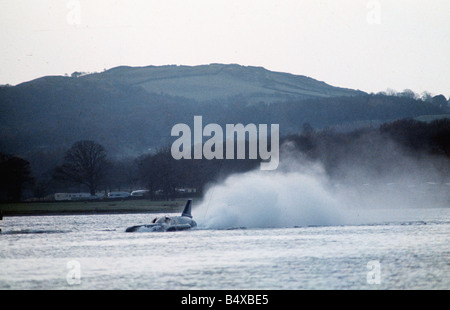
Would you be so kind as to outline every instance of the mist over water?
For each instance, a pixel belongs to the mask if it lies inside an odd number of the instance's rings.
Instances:
[[[278,169],[274,171],[255,170],[246,173],[234,174],[221,181],[211,185],[207,191],[203,200],[194,211],[200,227],[223,229],[239,227],[254,228],[276,228],[302,226],[315,226],[369,224],[392,220],[392,209],[406,211],[418,208],[448,207],[450,200],[450,184],[431,182],[439,179],[436,169],[428,160],[416,160],[398,150],[395,150],[396,159],[392,169],[385,169],[381,174],[376,168],[362,165],[346,165],[340,168],[346,171],[342,175],[331,177],[321,163],[308,161],[298,154],[283,157]]]

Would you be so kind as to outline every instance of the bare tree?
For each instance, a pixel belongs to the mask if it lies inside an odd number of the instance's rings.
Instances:
[[[91,195],[95,195],[97,189],[99,185],[104,178],[108,164],[107,155],[103,146],[93,141],[87,140],[76,142],[66,153],[64,159],[64,163],[56,168],[55,173],[55,178],[69,181],[80,184],[86,185],[89,189]]]

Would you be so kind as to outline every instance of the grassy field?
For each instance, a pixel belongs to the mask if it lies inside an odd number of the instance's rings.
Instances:
[[[184,199],[171,201],[155,201],[142,199],[142,200],[93,201],[85,202],[81,201],[57,202],[44,202],[22,203],[14,203],[0,204],[0,209],[4,216],[31,215],[47,215],[70,214],[82,214],[105,213],[158,213],[163,212],[168,213],[177,212],[181,212],[186,201]]]

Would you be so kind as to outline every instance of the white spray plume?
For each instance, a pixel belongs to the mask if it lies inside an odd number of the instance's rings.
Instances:
[[[315,225],[335,225],[342,221],[338,202],[327,188],[327,182],[324,172],[319,165],[312,164],[308,167],[295,165],[295,170],[291,171],[281,168],[275,171],[265,171],[257,170],[229,176],[223,183],[213,185],[206,193],[202,204],[195,210],[202,225],[211,228],[245,227],[250,228],[285,227]]]
[[[449,184],[442,183],[441,189],[430,184],[429,180],[438,179],[436,169],[430,165],[430,160],[414,160],[398,150],[394,151],[399,160],[407,165],[400,170],[394,169],[389,173],[379,176],[375,175],[364,165],[350,165],[341,167],[346,171],[346,175],[339,180],[330,178],[321,164],[306,160],[297,152],[284,157],[276,171],[253,170],[249,172],[231,175],[223,181],[212,184],[206,192],[203,200],[199,206],[194,209],[200,226],[217,229],[236,227],[256,228],[335,225],[371,223],[382,217],[386,218],[390,208],[399,208],[447,207],[450,201]],[[381,210],[376,217],[373,212],[366,216],[358,211]],[[289,145],[285,145],[285,152],[290,154]]]

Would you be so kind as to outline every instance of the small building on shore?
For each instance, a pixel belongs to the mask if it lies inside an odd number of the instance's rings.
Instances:
[[[95,195],[91,195],[90,193],[55,193],[54,196],[55,201],[69,201],[90,200],[95,200],[104,198],[104,194],[99,193]]]

